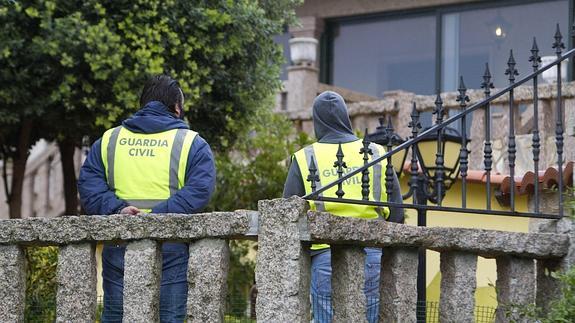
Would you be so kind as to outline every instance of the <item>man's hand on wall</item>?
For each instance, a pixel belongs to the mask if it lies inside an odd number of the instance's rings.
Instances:
[[[132,206],[128,206],[124,208],[123,208],[120,213],[121,214],[136,215],[141,212],[137,207]]]

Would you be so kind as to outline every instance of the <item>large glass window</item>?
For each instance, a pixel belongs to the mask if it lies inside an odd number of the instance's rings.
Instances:
[[[509,84],[504,74],[510,49],[514,49],[515,60],[521,77],[532,71],[529,59],[533,37],[537,38],[541,56],[554,55],[551,46],[556,24],[559,23],[566,45],[568,41],[569,0],[551,1],[500,1],[485,5],[481,4],[461,5],[461,9],[454,7],[431,9],[418,15],[406,14],[335,20],[330,22],[328,53],[329,75],[325,80],[335,85],[380,97],[384,91],[403,90],[421,94],[433,94],[437,89],[452,91],[457,89],[459,76],[463,75],[468,88],[480,88],[485,63],[489,63],[495,87],[503,87]],[[436,32],[436,27],[440,24],[440,32]],[[436,44],[440,44],[440,49],[436,51]]]
[[[387,19],[343,21],[335,24],[332,30],[332,53],[331,80],[334,85],[358,91],[378,97],[382,97],[384,91],[395,90],[404,90],[422,94],[430,94],[435,92],[436,36],[436,17],[432,15],[389,20]]]
[[[562,1],[551,1],[483,9],[478,9],[451,13],[442,15],[442,79],[441,90],[446,91],[453,91],[457,89],[459,74],[464,77],[466,85],[470,88],[480,88],[485,67],[485,62],[489,64],[495,87],[503,87],[508,85],[508,78],[504,73],[506,69],[510,49],[513,49],[514,57],[517,63],[516,67],[520,73],[519,78],[533,71],[529,60],[533,37],[537,38],[541,56],[554,54],[552,46],[556,26],[558,22],[564,35],[568,35],[568,15],[569,5],[567,0]],[[563,41],[567,44],[566,36]]]

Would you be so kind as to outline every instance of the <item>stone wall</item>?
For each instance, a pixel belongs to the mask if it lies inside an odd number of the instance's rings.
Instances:
[[[306,0],[296,11],[298,17],[314,16],[320,18],[329,18],[356,15],[377,13],[421,8],[446,5],[463,4],[473,2],[478,2],[481,0],[333,0],[329,2],[318,0]]]
[[[543,288],[549,288],[548,278],[537,276],[533,261],[565,263],[565,268],[572,266],[574,229],[562,224],[560,232],[519,233],[472,229],[415,227],[381,221],[339,217],[326,213],[310,212],[306,201],[296,197],[260,202],[258,212],[246,210],[188,215],[90,216],[9,220],[0,221],[0,322],[22,322],[25,285],[23,248],[32,245],[57,245],[61,249],[58,264],[57,322],[93,321],[96,307],[94,245],[98,242],[126,241],[124,309],[125,320],[137,322],[157,322],[160,261],[159,247],[163,240],[190,242],[189,285],[187,317],[190,322],[223,322],[229,255],[227,239],[258,239],[259,245],[256,268],[256,281],[258,285],[257,317],[261,322],[310,322],[309,292],[310,270],[309,243],[326,242],[333,245],[333,276],[338,286],[333,290],[334,320],[340,322],[365,321],[365,305],[363,294],[363,246],[385,247],[382,265],[385,270],[381,285],[380,317],[384,321],[415,322],[417,249],[424,248],[441,252],[441,279],[440,318],[455,318],[459,321],[473,321],[476,260],[478,256],[497,259],[499,275],[497,293],[501,305],[534,303]]]
[[[379,124],[379,117],[391,116],[395,131],[404,139],[411,135],[409,125],[413,102],[420,112],[431,112],[435,106],[436,95],[418,95],[408,92],[394,91],[385,93],[383,99],[354,102],[347,99],[350,117],[354,129],[362,133],[366,128],[373,133]],[[515,91],[516,127],[517,156],[516,165],[516,175],[520,176],[533,168],[532,152],[533,86],[521,86]],[[547,84],[538,86],[539,104],[539,124],[541,141],[540,170],[556,165],[555,128],[555,115],[557,86]],[[508,174],[507,154],[509,100],[508,95],[504,95],[493,101],[491,109],[493,156],[494,160],[493,173]],[[562,103],[564,107],[565,150],[564,155],[566,160],[575,160],[575,150],[569,148],[575,146],[575,86],[575,82],[562,84]],[[470,170],[483,170],[483,145],[485,137],[484,110],[480,109],[472,113],[472,123],[469,133],[471,141],[468,147],[470,151],[469,166]],[[313,122],[311,116],[311,106],[304,108],[293,107],[283,112],[295,124],[298,129],[307,133],[313,137]],[[460,108],[456,99],[458,92],[441,93],[446,110]],[[483,90],[468,90],[469,106],[484,99]]]

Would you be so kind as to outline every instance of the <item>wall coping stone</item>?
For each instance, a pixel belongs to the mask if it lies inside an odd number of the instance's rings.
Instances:
[[[308,211],[309,230],[312,240],[323,243],[336,244],[355,244],[379,247],[415,247],[419,246],[440,252],[451,251],[465,251],[489,258],[505,255],[543,259],[548,258],[560,258],[567,254],[569,246],[569,236],[564,234],[536,233],[525,233],[478,229],[439,227],[419,227],[376,220],[367,220],[334,216],[328,213]]]
[[[436,95],[418,95],[412,92],[400,91],[384,92],[383,99],[349,103],[348,108],[350,117],[361,115],[384,114],[398,114],[400,107],[400,103],[408,103],[415,102],[417,107],[420,112],[431,111],[435,108],[435,103]],[[515,102],[531,102],[533,97],[533,86],[523,85],[514,90],[514,98]],[[538,96],[539,100],[553,100],[556,98],[557,88],[556,84],[543,84],[538,86]],[[280,111],[291,120],[311,120],[312,116],[311,106],[310,108],[292,111]],[[456,91],[451,92],[445,92],[441,94],[445,109],[459,109],[459,104],[456,99],[459,93]],[[467,93],[470,99],[469,106],[486,98],[482,89],[469,89]],[[562,84],[562,98],[571,98],[575,97],[575,81],[571,82],[566,82]],[[507,104],[509,100],[509,96],[505,94],[491,102],[493,105],[502,104]],[[501,89],[492,89],[492,95]]]
[[[58,245],[98,241],[109,242],[148,239],[162,241],[189,241],[208,237],[230,239],[257,239],[259,211],[240,210],[232,212],[220,212],[185,215],[180,214],[129,216],[122,215],[100,216],[76,216],[52,218],[39,218],[0,220],[0,245],[20,244],[25,245]],[[343,244],[385,247],[423,247],[440,252],[447,251],[466,251],[490,258],[505,255],[542,259],[559,258],[568,254],[569,238],[568,234],[542,233],[524,233],[477,229],[438,227],[419,227],[376,220],[368,221],[361,219],[334,216],[328,213],[308,211],[307,216],[298,220],[299,240],[306,242],[313,241],[334,244]],[[276,199],[276,203],[288,207],[294,198],[287,199]]]
[[[178,241],[182,239],[186,241],[208,237],[235,238],[245,237],[249,230],[252,217],[257,216],[257,212],[246,210],[240,210],[233,212],[224,212],[204,213],[189,215],[177,214],[128,216],[124,215],[96,216],[69,216],[53,218],[35,218],[0,220],[0,244],[56,245],[94,241],[111,242],[121,240],[134,240],[145,239]]]

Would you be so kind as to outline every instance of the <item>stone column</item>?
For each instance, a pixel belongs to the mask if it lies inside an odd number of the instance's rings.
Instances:
[[[398,248],[394,249],[388,248],[383,251],[380,285],[380,321],[385,322],[416,322],[417,294],[418,248]]]
[[[160,288],[162,263],[161,259],[160,246],[158,242],[146,239],[128,243],[125,255],[124,276],[123,317],[123,322],[159,322],[159,294]]]
[[[227,285],[227,278],[229,267],[229,249],[227,240],[217,239],[203,239],[190,244],[190,256],[188,266],[188,293],[187,308],[188,322],[223,322],[226,301]]]
[[[366,313],[366,298],[364,293],[365,275],[365,253],[362,246],[345,246],[331,245],[332,261],[332,297],[334,314],[333,321],[337,323],[342,322],[367,322]]]
[[[299,23],[296,25],[289,26],[289,32],[292,38],[314,38],[318,40],[320,39],[324,31],[324,19],[313,16],[306,16],[302,17],[299,17]],[[319,68],[319,62],[317,59],[312,65]],[[319,58],[319,50],[317,56]]]
[[[561,234],[565,234],[569,236],[570,243],[568,253],[562,260],[560,264],[562,270],[566,271],[575,266],[575,222],[572,218],[566,217],[557,221],[557,233]],[[564,213],[568,214],[568,210]]]
[[[319,75],[319,71],[315,66],[299,65],[287,67],[288,79],[286,86],[287,94],[287,109],[290,111],[307,110],[311,111],[314,98],[318,95]]]
[[[57,271],[57,299],[56,322],[95,322],[95,317],[97,300],[95,246],[91,243],[83,243],[81,244],[73,244],[60,247]]]
[[[319,46],[316,45],[314,51],[307,54],[313,54],[314,57],[307,58],[303,61],[298,61],[298,53],[292,52],[292,42],[311,41],[317,42],[320,37],[323,30],[323,20],[311,16],[300,18],[300,23],[296,26],[290,26],[289,31],[293,37],[290,41],[290,47],[291,61],[295,64],[287,68],[288,78],[286,83],[287,97],[287,110],[291,111],[304,110],[311,110],[313,99],[318,95],[319,77],[318,62],[317,57],[319,57],[318,50]]]
[[[14,245],[2,245],[0,248],[0,322],[24,322],[25,295],[26,285],[25,260],[24,252],[20,246]]]
[[[451,251],[449,252],[442,252],[440,258],[441,281],[440,304],[439,312],[440,322],[452,322],[457,323],[470,322],[474,322],[475,291],[476,289],[476,277],[477,255],[461,252]]]
[[[496,322],[508,322],[510,318],[515,322],[526,322],[529,320],[522,319],[516,313],[518,308],[512,308],[516,305],[519,306],[531,304],[535,303],[535,267],[533,259],[513,257],[511,256],[505,256],[496,258],[497,266],[497,280],[496,284],[498,305],[496,317]],[[506,312],[509,312],[510,317],[506,317]]]
[[[300,226],[305,226],[306,212],[308,208],[307,202],[300,198],[293,197],[288,199],[280,199],[260,201],[258,208],[260,212],[257,261],[256,266],[256,281],[258,289],[258,294],[256,306],[257,320],[263,322],[310,322],[310,316],[309,286],[310,280],[310,265],[309,246],[300,242]]]
[[[538,260],[535,261],[535,273],[536,277],[535,288],[535,300],[536,306],[542,309],[545,314],[549,311],[550,303],[555,300],[560,296],[561,286],[561,282],[554,275],[558,268],[558,261],[548,260]]]
[[[568,254],[562,259],[556,260],[552,260],[540,259],[536,260],[535,274],[536,276],[536,305],[544,310],[548,309],[549,304],[558,297],[561,284],[559,280],[553,276],[554,272],[565,272],[575,265],[575,222],[569,218],[559,220],[531,219],[529,228],[530,232],[547,233],[554,233],[565,234],[569,236],[570,242]],[[541,213],[554,214],[558,214],[558,192],[546,192],[544,191],[539,193],[540,201],[539,205]],[[534,212],[535,206],[535,202],[534,195],[530,195],[529,204],[529,211]]]

